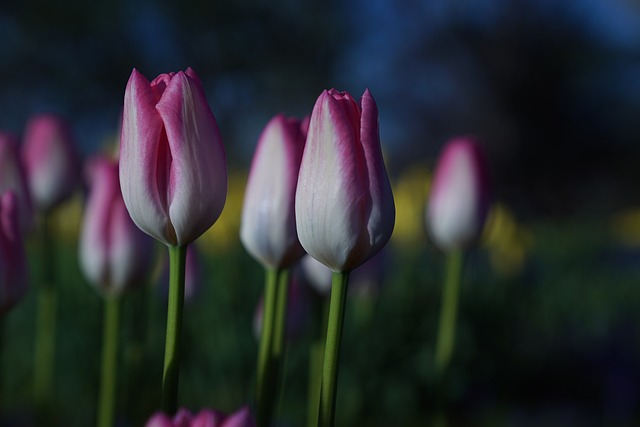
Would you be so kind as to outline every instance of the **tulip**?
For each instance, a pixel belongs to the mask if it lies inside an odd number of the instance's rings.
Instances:
[[[349,94],[332,90],[321,93],[313,110],[298,180],[295,205],[298,235],[303,248],[312,256],[336,272],[350,271],[377,253],[387,242],[393,231],[395,212],[392,191],[383,160],[379,137],[377,106],[368,89],[363,93],[360,107]]]
[[[118,174],[118,164],[106,158],[98,157],[89,164],[88,174],[91,190],[84,216],[79,247],[81,267],[92,285],[105,295],[116,296],[132,286],[140,284],[150,270],[153,250],[153,241],[135,226],[126,209],[120,190]]]
[[[4,315],[26,294],[28,287],[28,274],[27,265],[18,218],[19,202],[15,192],[7,191],[0,196],[0,315]]]
[[[439,157],[434,176],[426,214],[427,225],[433,242],[444,251],[467,248],[476,241],[482,231],[490,206],[489,188],[487,174],[487,166],[481,146],[471,138],[463,137],[454,139],[447,143]]]
[[[184,72],[162,74],[150,82],[134,68],[125,91],[120,150],[120,183],[125,204],[133,220],[139,228],[169,247],[170,269],[170,283],[163,376],[162,407],[167,413],[176,411],[179,370],[179,353],[185,278],[186,247],[214,223],[223,209],[227,190],[227,174],[224,150],[215,119],[206,100],[202,83],[194,71],[189,68]]]
[[[308,253],[333,271],[331,296],[320,399],[318,425],[324,427],[332,426],[334,421],[337,383],[337,368],[349,273],[381,250],[392,234],[395,218],[395,209],[391,187],[384,164],[380,145],[377,106],[368,89],[363,94],[359,106],[348,93],[332,89],[322,93],[314,106],[299,174],[295,206],[298,236],[303,247]]]
[[[108,427],[113,425],[115,405],[116,377],[120,295],[126,290],[141,282],[150,269],[153,240],[137,228],[131,219],[125,207],[120,190],[118,174],[118,163],[103,157],[97,157],[88,164],[87,173],[90,186],[90,194],[84,215],[80,243],[80,264],[89,281],[105,298],[103,329],[102,368],[100,398],[98,414],[98,427]]]
[[[155,414],[146,422],[145,427],[255,427],[255,422],[248,407],[244,407],[234,413],[226,415],[214,410],[206,409],[201,410],[198,414],[193,415],[187,409],[181,408],[172,419],[161,411]]]
[[[169,246],[185,245],[196,239],[216,221],[223,209],[227,188],[227,176],[225,154],[215,117],[207,103],[201,81],[192,69],[188,68],[185,72],[162,74],[150,83],[141,73],[134,69],[128,82],[125,93],[120,151],[120,183],[125,204],[133,220],[139,228]]]
[[[71,196],[76,187],[80,177],[80,163],[72,139],[70,127],[66,121],[60,117],[50,114],[43,114],[32,117],[27,124],[24,135],[23,156],[29,188],[35,207],[42,212],[47,212]]]
[[[308,125],[308,118],[302,121],[279,114],[269,121],[261,135],[254,155],[246,188],[241,222],[240,237],[247,251],[266,268],[265,293],[265,308],[262,322],[265,326],[260,337],[256,387],[258,420],[261,425],[270,425],[271,409],[275,406],[273,400],[278,394],[274,388],[284,347],[284,333],[288,293],[287,288],[286,269],[304,254],[297,235],[295,213],[295,195],[298,176]]]
[[[458,305],[464,261],[464,252],[476,241],[482,230],[489,208],[489,192],[487,167],[481,147],[472,137],[460,137],[452,140],[446,144],[439,157],[432,182],[426,214],[427,226],[433,241],[446,255],[445,274],[434,357],[436,374],[442,382],[452,357],[454,346]]]
[[[277,115],[266,126],[259,139],[253,159],[245,193],[240,234],[241,240],[248,252],[267,268],[276,269],[287,267],[300,258],[305,253],[298,240],[294,208],[296,188],[308,124],[308,120],[301,121],[292,118],[288,119],[281,115]]]
[[[30,196],[24,167],[18,151],[18,143],[17,138],[10,134],[0,132],[0,194],[10,190],[14,192],[18,200],[19,215],[18,216],[23,235],[31,229],[33,216]]]

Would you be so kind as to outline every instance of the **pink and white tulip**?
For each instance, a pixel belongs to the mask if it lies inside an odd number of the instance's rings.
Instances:
[[[18,200],[14,192],[8,191],[0,195],[0,314],[4,314],[9,310],[26,294],[28,287],[28,275],[27,264],[18,218]]]
[[[60,117],[50,114],[43,114],[32,117],[26,125],[23,144],[23,157],[29,188],[33,203],[36,209],[42,212],[47,212],[70,197],[77,186],[81,174],[79,160],[76,150],[73,144],[70,127],[66,121]]]
[[[203,409],[197,415],[192,415],[188,410],[181,408],[172,419],[162,412],[155,413],[147,422],[145,427],[255,427],[256,423],[248,407],[244,407],[236,412],[226,416],[218,411],[207,409]]]
[[[295,205],[298,236],[303,247],[308,253],[335,272],[343,272],[352,270],[377,253],[386,243],[392,234],[395,218],[395,210],[392,192],[382,155],[379,136],[378,113],[375,101],[368,90],[364,92],[359,106],[349,94],[332,89],[322,93],[314,106],[299,175]]]
[[[19,216],[19,220],[21,228],[23,234],[30,230],[33,222],[33,214],[31,200],[28,187],[25,170],[19,154],[18,141],[15,136],[5,133],[0,132],[0,194],[10,190],[14,192],[18,200]]]
[[[196,239],[216,221],[223,209],[227,191],[227,173],[224,149],[215,118],[206,100],[202,83],[194,71],[190,67],[184,72],[162,74],[150,82],[140,73],[134,69],[128,82],[125,93],[120,151],[120,182],[125,203],[133,220],[140,229],[169,246],[185,245]]]
[[[466,248],[475,242],[482,231],[489,209],[490,201],[487,164],[481,147],[474,139],[467,137],[460,137],[452,140],[445,145],[439,157],[435,171],[426,213],[426,219],[428,230],[433,241],[442,251],[447,251]]]
[[[90,192],[84,215],[80,240],[80,262],[82,269],[89,280],[101,293],[108,295],[118,295],[129,288],[142,283],[150,272],[154,241],[135,226],[126,209],[120,190],[117,163],[106,158],[100,157],[91,160],[87,169]]]
[[[264,266],[271,269],[286,268],[305,254],[297,236],[295,213],[295,193],[308,125],[308,119],[301,121],[294,118],[287,118],[283,115],[276,115],[266,126],[259,139],[253,159],[245,193],[240,232],[240,238],[246,250]]]

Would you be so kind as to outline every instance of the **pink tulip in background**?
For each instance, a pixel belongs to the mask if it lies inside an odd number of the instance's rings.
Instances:
[[[10,190],[14,192],[18,200],[19,218],[22,234],[27,233],[31,229],[33,221],[33,214],[31,201],[24,167],[18,151],[18,141],[16,137],[6,133],[0,132],[0,194]]]
[[[295,195],[299,171],[308,125],[308,118],[302,121],[292,118],[286,118],[281,114],[274,117],[266,126],[259,139],[253,159],[245,193],[240,232],[240,238],[246,250],[264,266],[271,269],[286,268],[305,254],[297,236],[295,215]]]
[[[386,243],[392,234],[395,218],[395,210],[392,192],[382,156],[379,135],[377,106],[368,89],[363,93],[360,107],[349,94],[332,89],[322,93],[315,104],[312,114],[298,181],[295,206],[298,235],[302,245],[307,252],[335,272],[350,271],[377,253]]]
[[[236,412],[226,416],[218,411],[206,409],[201,410],[198,414],[193,415],[187,410],[183,408],[179,410],[173,418],[171,418],[160,412],[153,415],[146,424],[145,427],[255,427],[256,424],[248,407],[244,407]]]
[[[18,199],[13,191],[7,191],[0,196],[0,315],[4,314],[9,310],[26,294],[28,286],[28,276],[27,263],[18,218]]]
[[[125,207],[120,190],[117,162],[104,157],[96,157],[88,164],[87,171],[90,193],[84,215],[80,240],[80,264],[89,281],[102,293],[108,295],[118,295],[128,288],[142,284],[150,270],[152,259],[154,241],[147,235],[138,229],[131,219]]]
[[[456,249],[464,249],[475,242],[482,231],[488,212],[490,204],[490,192],[488,178],[488,168],[482,148],[474,139],[467,137],[460,137],[452,140],[445,145],[439,157],[434,175],[426,213],[427,226],[431,237],[436,246],[445,251]]]
[[[50,114],[43,114],[32,117],[28,122],[25,130],[22,154],[30,192],[34,206],[38,211],[47,212],[71,196],[81,177],[79,159],[73,144],[70,127],[66,121],[60,117]]]
[[[162,74],[150,83],[141,73],[134,69],[128,82],[125,93],[120,151],[120,180],[124,201],[133,220],[141,230],[170,246],[184,245],[193,241],[211,226],[219,216],[224,206],[227,189],[227,170],[224,150],[216,121],[206,100],[202,83],[194,71],[190,68],[183,72]]]

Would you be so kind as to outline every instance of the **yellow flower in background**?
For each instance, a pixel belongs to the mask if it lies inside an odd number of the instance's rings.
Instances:
[[[53,234],[58,238],[69,244],[76,244],[78,240],[80,231],[80,224],[82,223],[84,199],[81,192],[76,191],[71,197],[62,203],[55,209],[51,211],[50,218]]]
[[[628,209],[614,215],[613,216],[610,223],[612,232],[615,239],[620,243],[628,246],[635,247],[640,246],[640,208],[637,207]]]
[[[424,222],[424,211],[431,180],[431,175],[427,168],[421,165],[417,165],[409,168],[392,184],[396,209],[396,215],[395,228],[391,239],[391,243],[402,249],[410,250],[414,250],[426,243],[426,238]]]
[[[514,216],[506,206],[497,202],[490,212],[488,220],[483,232],[482,241],[482,245],[489,253],[489,260],[494,270],[499,274],[507,276],[512,276],[520,272],[526,260],[527,254],[533,242],[531,232],[517,222]]]
[[[228,174],[228,186],[226,203],[220,216],[216,223],[203,234],[196,242],[203,251],[210,254],[219,253],[236,246],[240,244],[239,236],[240,222],[245,190],[247,179],[247,171],[232,171],[230,170]]]

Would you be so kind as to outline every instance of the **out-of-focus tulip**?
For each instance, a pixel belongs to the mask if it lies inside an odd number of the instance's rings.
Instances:
[[[145,427],[255,427],[255,422],[251,413],[248,407],[244,407],[236,412],[226,416],[216,410],[204,409],[194,416],[187,409],[181,408],[172,419],[163,413],[159,412],[153,415],[147,422]]]
[[[322,93],[314,106],[300,170],[296,196],[296,217],[298,234],[301,244],[307,252],[335,272],[350,271],[374,255],[386,244],[392,233],[395,220],[395,210],[392,192],[383,159],[380,145],[377,106],[368,89],[364,92],[359,106],[349,94],[332,89]]]
[[[50,114],[33,116],[26,125],[23,144],[23,158],[30,192],[34,205],[39,211],[47,212],[71,196],[77,185],[81,174],[79,160],[73,143],[70,129],[68,123],[60,117]]]
[[[206,100],[202,83],[194,71],[190,68],[183,72],[162,74],[150,83],[141,73],[134,69],[128,82],[125,93],[120,151],[120,182],[125,203],[132,218],[139,228],[169,246],[185,245],[196,239],[214,223],[223,209],[227,190],[227,175],[225,153],[215,118]]]
[[[24,251],[18,218],[18,200],[15,194],[11,191],[7,191],[0,196],[0,314],[4,314],[16,304],[26,293],[28,285],[26,256]]]
[[[149,272],[153,253],[153,240],[138,229],[131,219],[125,207],[120,190],[117,163],[106,158],[100,157],[94,159],[88,164],[87,173],[90,186],[90,194],[84,215],[80,243],[80,260],[82,269],[90,281],[100,292],[111,295],[117,295],[129,287],[140,284]]]
[[[300,258],[304,253],[297,236],[295,215],[295,195],[299,171],[309,119],[302,121],[292,118],[288,119],[281,115],[277,115],[266,126],[259,139],[252,163],[245,194],[240,233],[241,241],[248,252],[267,268],[275,269],[287,267]]]
[[[457,249],[463,249],[474,243],[481,234],[489,210],[490,200],[486,161],[481,147],[473,138],[462,137],[454,139],[447,143],[440,155],[434,175],[426,213],[427,226],[433,241],[441,250],[447,251]]]
[[[19,220],[22,232],[25,233],[29,231],[32,225],[33,214],[32,210],[31,199],[28,188],[25,171],[18,149],[18,142],[16,137],[10,134],[0,132],[0,194],[10,190],[14,192],[18,200],[19,216]]]

